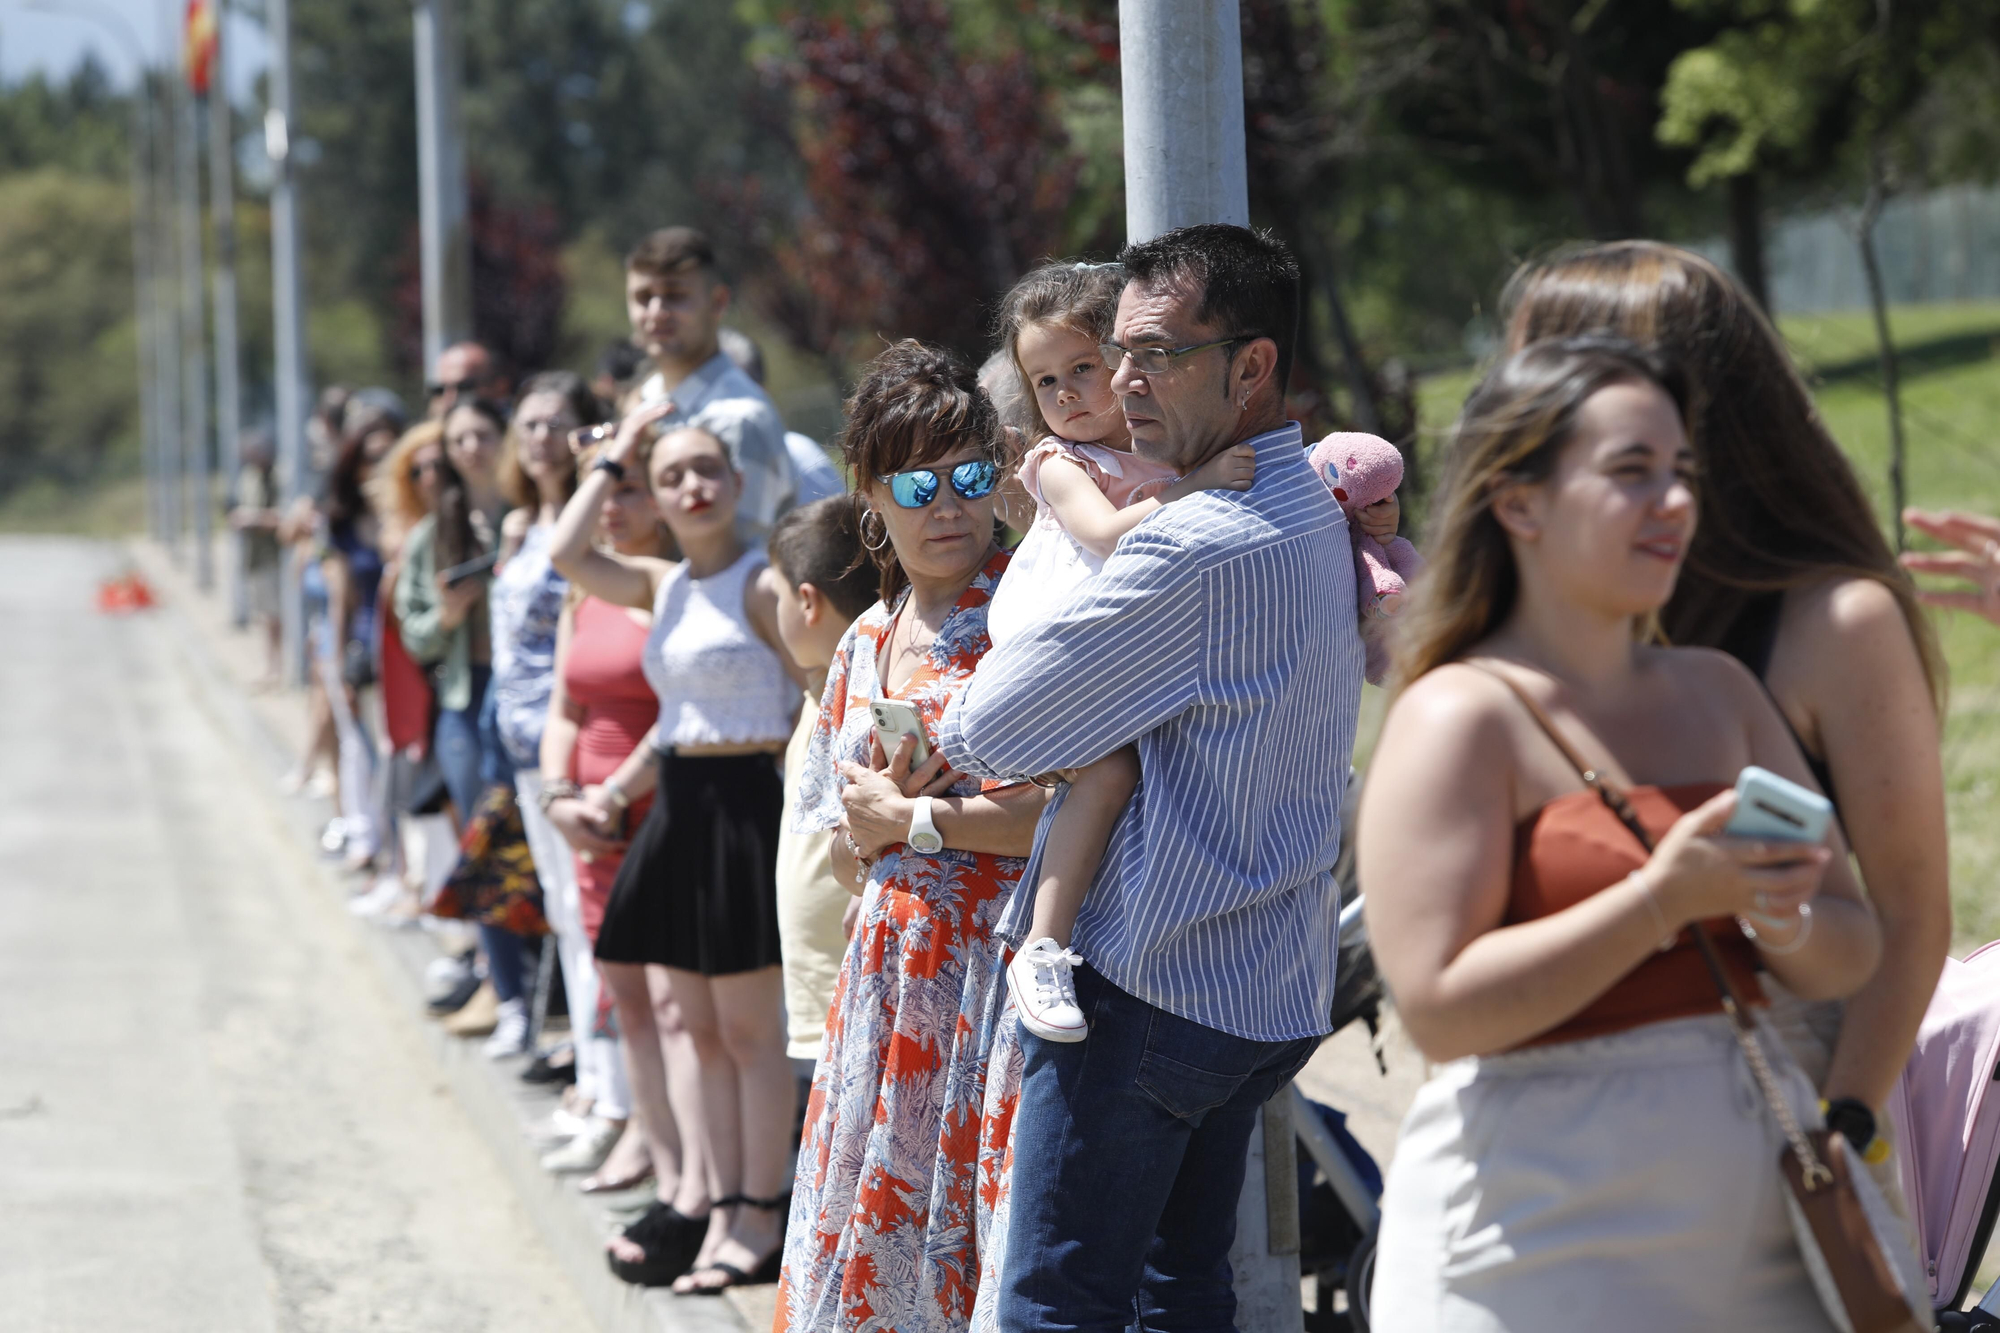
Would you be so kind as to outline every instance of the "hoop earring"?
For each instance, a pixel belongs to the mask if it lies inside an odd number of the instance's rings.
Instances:
[[[869,508],[864,513],[860,521],[860,538],[865,549],[872,553],[878,553],[886,547],[889,539],[885,521],[877,510]],[[872,518],[880,530],[880,539],[870,541],[869,522]]]

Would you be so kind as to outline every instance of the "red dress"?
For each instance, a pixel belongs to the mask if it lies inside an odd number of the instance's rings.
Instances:
[[[583,714],[570,767],[571,778],[583,786],[602,783],[636,750],[659,715],[659,701],[640,666],[650,627],[625,608],[586,596],[576,605],[562,682],[570,705]],[[582,920],[594,945],[623,855],[616,854],[576,860]],[[626,819],[627,831],[638,828],[653,798],[649,795],[633,802]]]

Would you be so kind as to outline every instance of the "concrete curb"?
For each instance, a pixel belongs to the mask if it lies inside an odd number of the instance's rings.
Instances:
[[[650,1201],[643,1190],[602,1202],[575,1192],[572,1177],[555,1177],[542,1170],[527,1131],[557,1105],[554,1094],[519,1081],[520,1060],[487,1061],[473,1043],[452,1038],[434,1023],[420,1024],[440,1072],[603,1333],[742,1333],[769,1328],[772,1288],[730,1291],[724,1299],[674,1296],[670,1291],[634,1288],[610,1274],[603,1256],[603,1240]],[[252,755],[257,755],[273,782],[288,765],[287,743],[265,710],[253,706],[223,649],[230,631],[220,604],[199,594],[157,545],[134,541],[127,548],[157,594],[163,628],[214,715]],[[386,930],[354,918],[352,928],[365,943],[392,995],[413,1014],[424,1013],[423,968],[439,954],[422,932]],[[323,801],[286,803],[283,815],[305,845],[311,846],[326,815]],[[344,899],[350,890],[333,864],[315,863],[328,892]]]

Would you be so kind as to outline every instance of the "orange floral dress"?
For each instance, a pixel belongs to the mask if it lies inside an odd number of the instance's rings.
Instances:
[[[1004,978],[1005,953],[993,929],[1025,866],[1024,859],[950,850],[929,857],[897,844],[875,863],[828,1014],[822,1057],[815,1069],[797,1169],[774,1329],[834,1333],[962,1333],[974,1323],[976,1304],[990,1326],[1013,1121],[1021,1071],[1018,1032]],[[792,819],[795,832],[831,830],[840,818],[838,761],[867,762],[871,699],[884,696],[876,664],[896,611],[878,602],[851,627],[832,665]],[[913,704],[931,737],[945,706],[987,650],[986,607],[1009,558],[1005,551],[991,558],[946,618],[928,658],[894,696]],[[980,790],[970,779],[961,795]]]

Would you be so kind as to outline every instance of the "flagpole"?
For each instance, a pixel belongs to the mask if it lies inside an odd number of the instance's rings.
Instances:
[[[240,360],[236,260],[233,112],[226,77],[227,0],[203,0],[209,7],[212,37],[208,75],[208,150],[211,188],[210,211],[215,257],[211,291],[215,364],[216,432],[220,469],[226,494],[234,487],[240,464]],[[243,533],[232,531],[225,536],[226,596],[233,624],[248,624],[248,603],[243,567]]]

